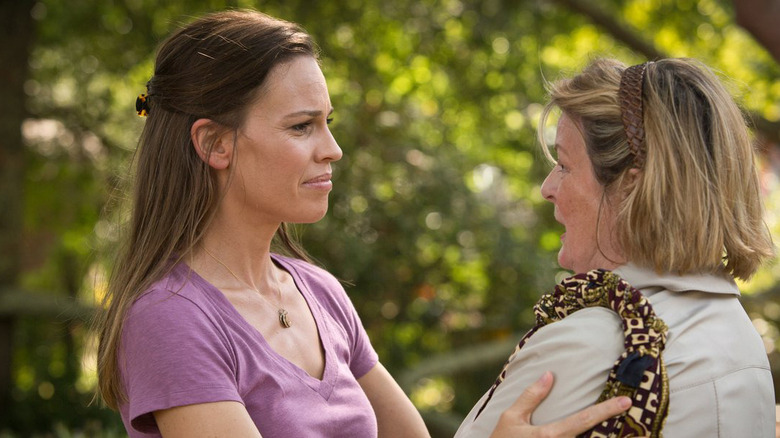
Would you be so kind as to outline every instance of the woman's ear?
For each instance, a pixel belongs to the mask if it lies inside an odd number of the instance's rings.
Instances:
[[[620,186],[624,196],[627,195],[632,191],[633,191],[641,176],[643,171],[639,169],[635,168],[630,168],[624,175],[621,182]]]
[[[233,150],[232,135],[228,135],[217,123],[209,119],[202,118],[195,121],[191,128],[191,138],[194,149],[200,158],[211,167],[218,170],[227,169],[231,163]]]
[[[635,184],[642,172],[640,169],[633,167],[628,170],[627,175],[628,181],[631,185]]]

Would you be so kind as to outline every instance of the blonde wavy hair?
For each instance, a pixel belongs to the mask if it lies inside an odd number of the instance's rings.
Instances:
[[[612,59],[596,59],[576,76],[548,84],[550,100],[542,113],[538,133],[545,154],[551,161],[555,161],[544,141],[544,128],[555,107],[579,122],[596,178],[606,191],[619,193],[616,209],[616,238],[627,261],[662,272],[686,273],[726,271],[736,278],[749,279],[763,262],[774,255],[773,243],[763,217],[764,213],[754,152],[745,120],[742,113],[724,86],[708,67],[693,59],[664,59],[647,65],[642,96],[646,160],[640,171],[628,178],[634,157],[629,150],[618,95],[624,64]]]

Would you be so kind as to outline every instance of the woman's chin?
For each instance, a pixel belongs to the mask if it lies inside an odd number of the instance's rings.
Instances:
[[[309,212],[299,215],[293,219],[285,221],[289,223],[306,224],[312,224],[318,222],[324,218],[328,210],[327,205],[325,207],[319,210]]]
[[[569,261],[568,259],[567,261],[566,255],[563,248],[562,247],[559,251],[557,260],[560,267],[560,268],[568,270],[573,270],[573,269]]]

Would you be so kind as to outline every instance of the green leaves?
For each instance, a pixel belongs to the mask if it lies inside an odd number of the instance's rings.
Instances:
[[[643,1],[597,1],[607,20],[587,15],[574,1],[411,1],[270,2],[207,0],[162,3],[149,0],[121,0],[111,2],[44,0],[33,8],[38,27],[26,89],[33,128],[54,127],[55,136],[27,135],[30,163],[25,220],[27,238],[42,243],[27,250],[34,263],[25,266],[28,284],[59,289],[63,282],[57,254],[95,255],[86,271],[100,273],[114,244],[116,220],[102,210],[125,176],[142,123],[132,106],[151,74],[155,46],[177,25],[203,13],[228,7],[256,7],[267,13],[302,24],[322,47],[322,62],[336,113],[331,128],[345,155],[335,166],[331,211],[323,221],[305,228],[303,238],[306,248],[335,275],[354,284],[347,288],[384,362],[395,374],[421,365],[428,357],[472,345],[500,340],[525,331],[530,322],[530,308],[540,291],[554,284],[559,230],[538,188],[549,166],[537,148],[536,123],[545,97],[544,82],[575,71],[597,55],[615,56],[631,64],[645,60],[636,43],[645,43],[668,55],[697,57],[729,77],[744,106],[772,123],[780,120],[780,67],[734,21],[730,3],[724,0]],[[437,409],[464,415],[500,367],[501,357],[463,375],[458,370],[421,383],[415,397],[427,409],[433,400],[448,400]],[[19,367],[18,379],[27,404],[34,400],[47,366]],[[94,280],[83,279],[81,296],[92,296]],[[55,360],[25,352],[24,361]],[[24,334],[46,336],[30,328]]]

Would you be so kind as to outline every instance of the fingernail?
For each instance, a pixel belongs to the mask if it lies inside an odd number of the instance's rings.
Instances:
[[[551,380],[552,376],[552,374],[550,371],[546,371],[539,379],[538,382],[541,383],[547,383]]]
[[[623,409],[625,409],[631,406],[632,402],[630,398],[623,396],[619,397],[618,398],[618,406]]]

